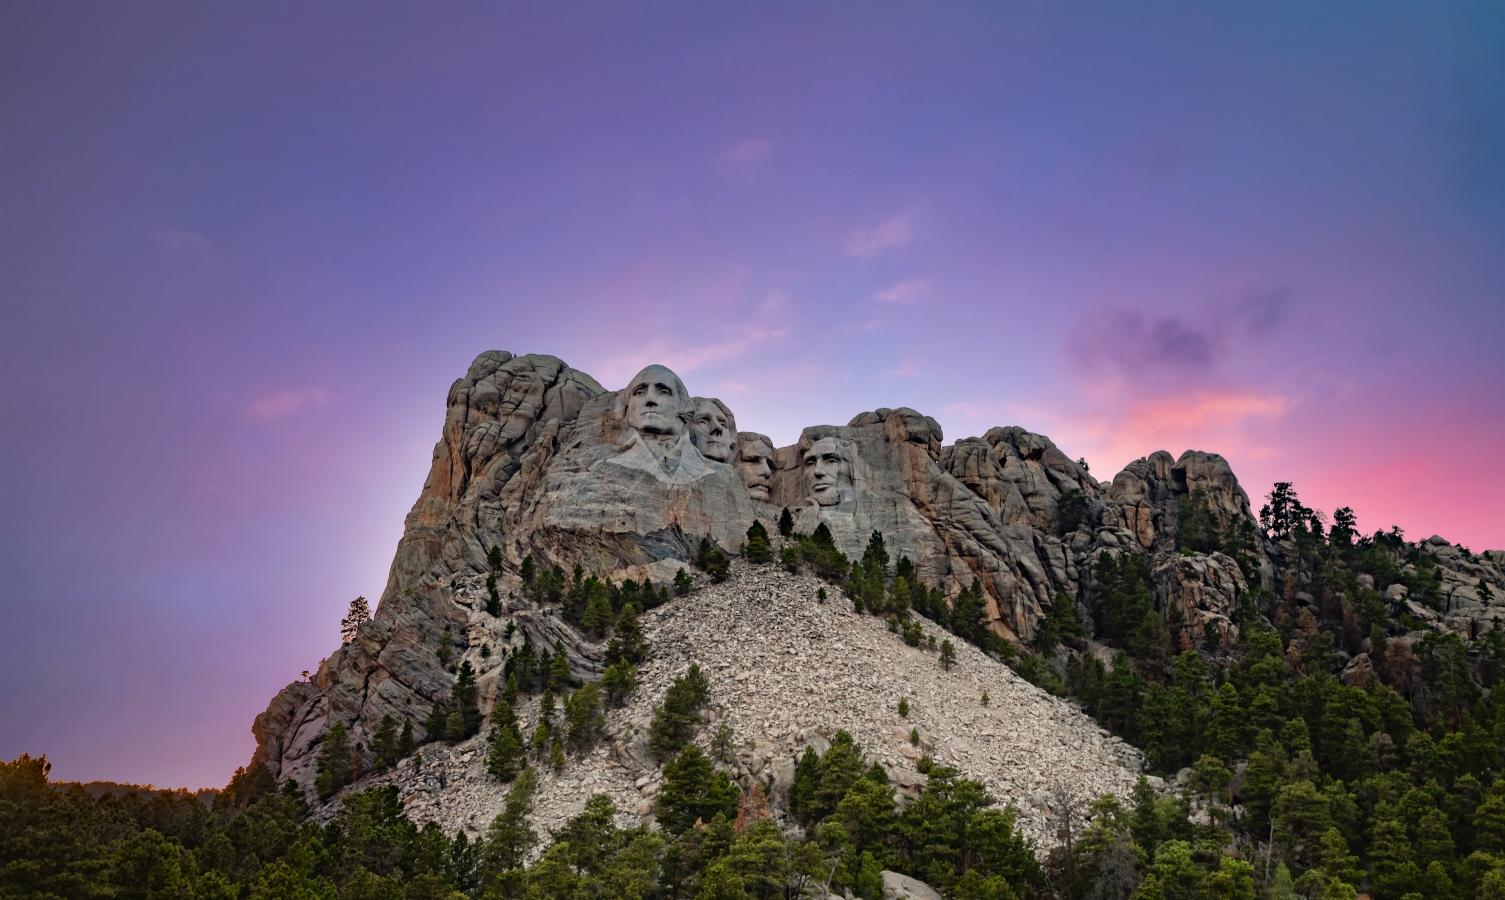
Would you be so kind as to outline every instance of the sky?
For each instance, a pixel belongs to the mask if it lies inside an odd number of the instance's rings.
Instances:
[[[1290,481],[1310,507],[1352,507],[1361,528],[1443,536],[1477,551],[1505,547],[1505,9],[1498,3],[538,3],[12,3],[0,7],[0,758],[47,753],[55,778],[220,787],[255,748],[249,725],[274,694],[339,647],[339,619],[354,596],[376,598],[440,433],[447,387],[485,349],[554,354],[615,390],[650,361],[672,366],[695,394],[723,398],[745,429],[791,444],[805,425],[845,422],[864,409],[910,406],[938,419],[949,442],[1007,424],[1045,434],[1102,479],[1155,450],[1221,452],[1257,505],[1274,481]]]

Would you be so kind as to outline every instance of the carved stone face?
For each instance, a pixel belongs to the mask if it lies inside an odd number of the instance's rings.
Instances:
[[[692,431],[692,440],[704,457],[720,462],[730,462],[733,458],[736,446],[736,437],[734,427],[726,410],[714,400],[701,399],[697,405]]]
[[[680,379],[669,369],[660,365],[650,365],[641,371],[628,385],[626,408],[628,425],[646,436],[676,436],[683,433],[688,415],[690,399]]]
[[[744,438],[739,438],[736,467],[750,496],[759,501],[766,501],[770,499],[770,487],[773,468],[773,448],[766,442],[760,439],[748,440]]]
[[[804,452],[802,461],[808,487],[817,504],[823,506],[833,506],[841,501],[841,484],[850,481],[851,465],[837,439],[828,437],[816,441]]]

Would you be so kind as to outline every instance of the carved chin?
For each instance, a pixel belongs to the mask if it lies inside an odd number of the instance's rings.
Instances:
[[[661,435],[676,435],[682,430],[682,424],[675,416],[665,416],[649,413],[634,418],[628,425],[643,433]]]
[[[832,506],[837,505],[840,501],[840,495],[838,490],[833,486],[823,486],[814,488],[814,498],[817,504],[821,506]]]
[[[765,500],[769,499],[770,493],[768,486],[764,485],[749,485],[747,488],[749,494],[752,498],[760,500]]]

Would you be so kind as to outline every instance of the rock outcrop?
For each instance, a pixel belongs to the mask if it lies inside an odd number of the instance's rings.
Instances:
[[[757,432],[739,432],[733,412],[719,400],[695,397],[671,370],[651,365],[616,392],[554,357],[487,351],[450,387],[444,424],[427,479],[405,525],[376,615],[320,666],[311,680],[287,686],[255,721],[256,759],[279,778],[311,784],[317,747],[331,722],[343,722],[366,747],[384,715],[422,725],[434,704],[448,697],[455,677],[435,651],[443,639],[456,659],[475,660],[482,697],[494,695],[498,668],[481,664],[480,649],[528,640],[536,647],[561,647],[576,677],[600,677],[604,647],[523,594],[521,572],[530,556],[535,565],[663,584],[689,565],[703,539],[734,556],[755,519],[771,530],[785,507],[805,535],[825,524],[842,552],[858,558],[872,531],[881,532],[893,557],[908,556],[924,584],[953,598],[976,580],[983,586],[994,631],[1011,641],[1028,642],[1054,603],[1086,604],[1099,554],[1148,556],[1157,603],[1206,647],[1233,642],[1241,600],[1251,589],[1273,586],[1271,561],[1287,551],[1263,541],[1246,495],[1223,457],[1199,451],[1154,452],[1101,484],[1045,437],[1011,426],[946,445],[938,422],[911,409],[883,409],[860,414],[844,425],[807,427],[793,446],[778,448]],[[1505,593],[1500,554],[1469,555],[1437,537],[1426,544],[1441,573],[1444,607],[1416,611],[1416,620],[1471,637],[1495,626]],[[1185,521],[1208,533],[1245,535],[1238,558],[1186,539]],[[1000,692],[1013,676],[995,665],[980,686]],[[502,616],[487,613],[487,574],[495,575]],[[741,722],[750,739],[770,741],[773,725]],[[684,650],[661,638],[654,667]],[[784,662],[802,666],[797,640]],[[493,574],[492,548],[501,556]]]

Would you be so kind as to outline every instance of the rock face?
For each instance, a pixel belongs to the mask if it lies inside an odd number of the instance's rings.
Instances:
[[[1223,457],[1199,451],[1154,452],[1101,484],[1041,434],[1001,427],[947,446],[937,421],[911,409],[876,409],[839,426],[807,427],[793,446],[778,448],[756,432],[739,432],[733,411],[718,400],[694,397],[673,371],[650,365],[619,391],[611,391],[555,357],[487,351],[450,387],[444,424],[427,479],[406,523],[376,615],[320,666],[311,680],[288,685],[255,721],[256,759],[280,778],[311,784],[317,747],[331,722],[343,722],[366,747],[384,715],[421,724],[455,682],[435,651],[446,632],[456,658],[474,661],[485,710],[496,687],[497,667],[482,665],[482,645],[502,646],[507,621],[516,629],[510,641],[564,649],[574,675],[593,679],[603,671],[603,649],[553,613],[522,598],[523,561],[663,584],[689,563],[703,538],[734,556],[755,519],[770,531],[786,506],[803,534],[825,524],[844,553],[858,558],[872,531],[881,532],[894,558],[909,556],[923,582],[952,598],[976,579],[985,591],[994,630],[1009,640],[1028,641],[1054,602],[1085,604],[1098,555],[1148,554],[1158,605],[1182,615],[1190,632],[1209,644],[1233,639],[1240,598],[1260,581],[1270,587],[1270,556],[1283,551],[1263,543],[1246,496]],[[1499,555],[1468,556],[1436,537],[1428,544],[1440,567],[1448,606],[1425,621],[1473,636],[1493,626],[1505,594]],[[1248,533],[1252,562],[1183,547],[1180,532],[1189,501],[1216,530]],[[505,607],[501,618],[486,613],[488,551],[495,546],[502,556],[496,584]],[[1013,676],[996,666],[982,686],[996,692]],[[664,639],[659,654],[682,653]]]
[[[608,711],[603,745],[557,772],[540,764],[533,823],[541,835],[579,813],[591,794],[606,793],[615,800],[624,827],[649,816],[663,777],[646,749],[652,710],[692,661],[702,665],[711,695],[696,742],[710,753],[712,734],[721,723],[731,727],[735,757],[725,768],[746,789],[755,777],[772,781],[775,820],[787,825],[781,801],[793,779],[796,760],[807,745],[823,753],[838,728],[852,734],[870,763],[882,765],[901,796],[915,796],[926,779],[915,769],[922,753],[981,781],[1001,804],[1014,803],[1024,832],[1042,843],[1053,842],[1058,789],[1081,803],[1110,791],[1126,798],[1140,771],[1141,755],[1069,704],[1038,689],[970,644],[958,645],[956,666],[943,671],[936,651],[908,646],[878,618],[854,613],[850,603],[838,597],[817,601],[822,581],[735,559],[728,582],[711,585],[703,575],[693,593],[646,612],[640,622],[653,653],[639,671],[639,685],[623,708]],[[422,772],[415,778],[408,763],[345,789],[352,792],[391,781],[415,823],[437,822],[449,833],[466,828],[473,838],[503,809],[505,788],[485,772],[486,741],[480,736],[455,744],[436,743],[422,747]],[[483,658],[475,648],[464,655],[494,686],[500,655]],[[539,702],[535,696],[517,709],[525,735],[537,724]],[[337,809],[337,798],[317,814],[325,820]],[[483,612],[475,612],[478,624],[501,623]],[[936,625],[920,617],[925,632],[943,634]],[[495,695],[483,689],[482,706],[489,709]],[[900,697],[908,700],[908,716],[897,713]],[[911,728],[919,732],[920,743],[910,744]]]

